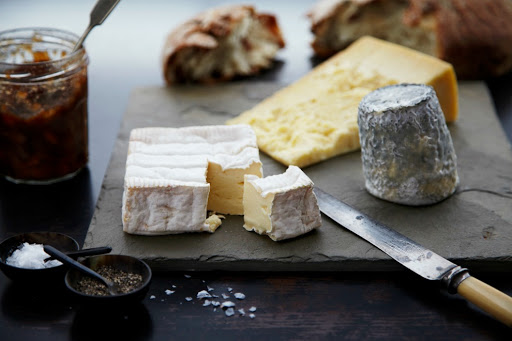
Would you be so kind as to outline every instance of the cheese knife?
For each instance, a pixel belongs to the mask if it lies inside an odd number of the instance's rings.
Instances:
[[[321,212],[339,224],[377,247],[399,263],[423,277],[429,280],[440,280],[450,294],[458,294],[509,327],[512,327],[512,297],[494,288],[470,275],[468,269],[464,268],[453,263],[401,234],[363,214],[329,194],[316,187],[314,191],[317,197]]]

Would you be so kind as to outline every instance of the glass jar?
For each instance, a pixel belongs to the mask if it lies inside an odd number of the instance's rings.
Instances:
[[[36,184],[52,183],[72,177],[86,165],[88,160],[88,111],[87,107],[88,89],[87,73],[88,57],[85,49],[81,48],[74,52],[72,50],[78,38],[75,34],[61,30],[44,28],[24,28],[0,32],[0,174],[13,182]]]

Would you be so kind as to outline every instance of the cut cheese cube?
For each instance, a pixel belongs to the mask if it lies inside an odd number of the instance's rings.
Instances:
[[[296,237],[321,226],[321,217],[316,197],[313,191],[314,184],[301,169],[295,166],[291,166],[282,174],[261,178],[251,175],[245,175],[244,204],[244,229],[267,235],[273,240],[277,241]]]
[[[400,83],[423,83],[433,86],[437,94],[447,122],[456,120],[458,114],[457,87],[455,75],[451,65],[438,59],[398,45],[369,37],[363,37],[344,50],[317,67],[296,82],[277,92],[251,109],[228,121],[227,124],[249,124],[256,132],[259,148],[273,158],[283,164],[304,167],[360,148],[357,121],[357,111],[359,103],[365,95],[378,88],[388,85]]]
[[[248,124],[234,126],[209,126],[178,128],[140,128],[131,130],[125,176],[125,188],[123,196],[123,221],[124,231],[134,234],[166,234],[188,232],[214,231],[220,224],[220,218],[216,216],[207,217],[207,210],[228,214],[243,214],[243,183],[245,174],[251,174],[262,177],[262,168],[254,132]]]

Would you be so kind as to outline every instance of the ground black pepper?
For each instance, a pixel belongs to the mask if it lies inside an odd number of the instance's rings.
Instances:
[[[102,266],[95,270],[96,272],[117,285],[121,293],[128,293],[136,289],[142,285],[143,279],[140,274],[131,273],[120,270],[110,266]],[[101,296],[109,296],[110,294],[107,287],[102,282],[90,277],[85,276],[77,282],[76,290],[77,290],[88,295]]]

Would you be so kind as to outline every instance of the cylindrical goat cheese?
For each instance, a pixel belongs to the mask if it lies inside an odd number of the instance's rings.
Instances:
[[[366,95],[359,104],[358,121],[365,186],[369,193],[379,198],[396,203],[415,206],[433,204],[443,200],[455,192],[459,180],[457,172],[456,156],[450,134],[436,94],[431,86],[416,84],[398,84],[380,88]]]

